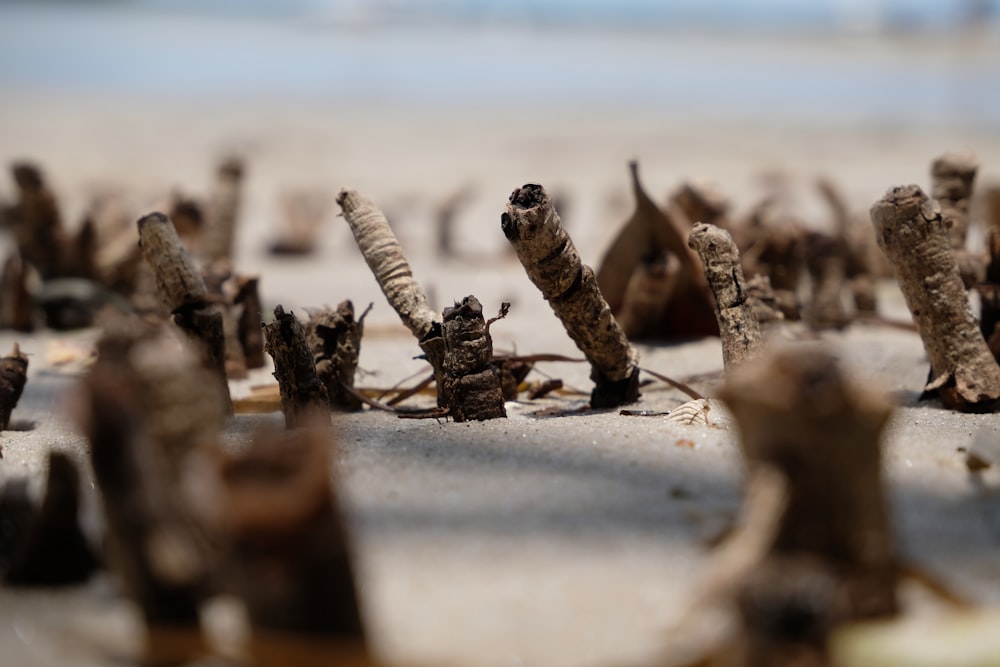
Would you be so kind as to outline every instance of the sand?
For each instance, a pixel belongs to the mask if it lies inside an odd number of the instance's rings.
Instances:
[[[139,214],[161,205],[173,187],[196,195],[206,192],[214,159],[225,150],[240,150],[250,163],[237,263],[240,271],[260,273],[264,303],[295,310],[351,298],[358,307],[374,302],[362,348],[360,386],[389,386],[422,369],[418,349],[384,301],[342,221],[330,215],[316,256],[293,260],[272,259],[262,252],[278,216],[277,196],[288,187],[317,187],[333,196],[341,186],[354,186],[386,208],[419,279],[438,307],[474,293],[489,313],[509,299],[512,313],[492,329],[497,349],[579,355],[505,246],[498,219],[510,190],[529,181],[569,196],[565,219],[584,260],[593,264],[628,211],[626,161],[637,156],[648,191],[661,202],[683,177],[708,178],[722,185],[740,212],[754,204],[763,178],[781,172],[808,224],[828,225],[827,214],[810,185],[819,174],[833,177],[861,213],[892,184],[926,182],[930,159],[945,150],[973,149],[983,162],[983,180],[1000,178],[1000,135],[965,125],[899,126],[723,120],[656,113],[550,108],[529,115],[516,108],[444,111],[344,105],[333,100],[94,98],[63,93],[24,92],[4,99],[0,131],[0,165],[27,155],[43,164],[74,225],[91,193],[106,187],[123,188]],[[584,397],[570,396],[508,405],[508,419],[470,424],[405,420],[372,411],[337,417],[339,483],[352,534],[365,613],[377,653],[391,664],[518,666],[652,665],[709,555],[706,544],[729,524],[739,506],[741,472],[736,435],[722,405],[712,402],[712,426],[692,426],[650,417],[620,417],[615,411],[555,417],[536,414],[546,406],[577,407]],[[991,415],[961,415],[915,400],[926,377],[926,361],[916,333],[857,324],[844,332],[820,335],[859,377],[890,392],[899,406],[884,437],[888,493],[900,553],[978,603],[1000,604],[1000,567],[995,556],[1000,527],[996,470],[971,479],[961,451],[975,439],[1000,440],[1000,420]],[[0,651],[11,665],[110,665],[109,657],[92,646],[98,637],[122,635],[129,617],[106,577],[80,589],[60,593],[0,590]],[[0,351],[16,340],[32,356],[28,387],[14,416],[19,429],[1,434],[0,480],[26,474],[39,481],[48,448],[66,449],[83,461],[86,447],[67,414],[80,367],[51,365],[52,346],[87,346],[96,333],[16,335],[0,331]],[[710,391],[723,366],[718,340],[667,346],[640,346],[642,365]],[[456,259],[434,255],[434,204],[468,184],[475,198],[458,216]],[[656,383],[644,389],[640,409],[671,410],[687,397]],[[585,365],[548,363],[538,370],[589,392]],[[226,437],[235,447],[259,421],[280,421],[273,415],[236,417]],[[899,319],[907,317],[899,291],[889,282],[881,287],[884,314]],[[232,387],[237,396],[270,379],[266,368]],[[87,524],[97,534],[91,484]],[[0,196],[9,196],[11,183],[1,182]]]

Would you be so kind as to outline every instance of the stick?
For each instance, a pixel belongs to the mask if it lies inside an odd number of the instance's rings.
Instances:
[[[76,466],[67,454],[59,452],[50,452],[45,495],[37,514],[29,527],[23,541],[16,550],[9,567],[4,574],[4,581],[10,585],[33,586],[54,586],[78,584],[88,580],[100,564],[96,555],[84,536],[79,523],[79,474]]]
[[[493,355],[492,340],[479,301],[471,295],[444,311],[442,329],[445,346],[445,354],[442,364],[443,391],[450,414],[456,422],[471,420],[483,420],[506,417],[500,370],[491,363]]]
[[[698,253],[704,266],[706,279],[715,296],[717,317],[721,336],[724,366],[728,371],[758,354],[761,343],[760,325],[747,298],[748,293],[739,258],[739,252],[730,234],[726,231],[713,225],[698,223],[692,228],[687,244]]]
[[[371,305],[356,319],[352,301],[346,300],[339,304],[335,310],[327,308],[312,314],[307,324],[307,339],[313,354],[317,375],[325,386],[331,408],[353,411],[361,408],[361,403],[351,394],[345,391],[343,387],[353,387],[359,357],[365,317],[371,309]]]
[[[385,296],[404,324],[417,339],[435,373],[439,390],[439,406],[443,400],[441,392],[441,366],[444,353],[444,344],[440,332],[443,317],[429,306],[427,299],[413,275],[405,256],[383,213],[370,201],[364,198],[356,190],[342,189],[337,199],[358,246]]]
[[[893,188],[870,209],[879,244],[890,261],[920,334],[931,365],[931,380],[925,390],[936,390],[946,407],[964,411],[994,411],[1000,399],[1000,368],[990,352],[978,328],[949,245],[947,226],[937,205],[929,200],[919,187],[912,185]]]
[[[21,257],[37,269],[43,280],[61,275],[64,267],[63,256],[66,240],[58,203],[54,195],[46,186],[41,171],[34,165],[26,163],[16,163],[11,167],[19,198],[9,214],[12,220],[15,240]]]
[[[234,303],[242,306],[237,323],[237,336],[243,349],[246,364],[248,369],[260,368],[265,365],[264,349],[264,342],[261,317],[262,309],[258,286],[259,280],[258,276],[237,276],[237,293],[234,298]]]
[[[27,381],[28,357],[20,351],[18,344],[14,343],[11,353],[7,357],[0,358],[0,432],[6,430],[9,425],[11,415],[21,396]]]
[[[35,298],[29,287],[30,266],[16,253],[12,253],[7,259],[0,274],[0,328],[7,328],[22,332],[29,333],[35,329]]]
[[[77,418],[89,441],[91,460],[109,530],[109,549],[128,596],[138,604],[149,631],[149,651],[180,651],[186,658],[197,646],[174,646],[165,639],[178,633],[193,636],[198,645],[199,608],[211,568],[210,549],[181,491],[180,476],[191,456],[215,438],[224,419],[221,399],[214,390],[209,372],[202,367],[195,353],[170,334],[170,329],[153,329],[130,321],[112,324],[98,343],[98,361],[84,380]]]
[[[265,349],[274,361],[274,375],[279,385],[286,428],[291,429],[301,425],[312,413],[328,414],[330,407],[327,391],[317,374],[313,353],[306,338],[306,331],[293,313],[286,313],[280,304],[274,310],[275,320],[264,326]]]
[[[965,249],[969,223],[969,211],[975,178],[979,167],[978,162],[973,156],[953,153],[946,153],[933,161],[931,167],[931,197],[939,203],[943,220],[949,229],[948,234],[950,245],[953,249]]]
[[[241,189],[245,166],[241,159],[234,157],[225,160],[218,166],[216,186],[207,208],[205,225],[202,235],[202,251],[207,259],[212,260],[232,257],[239,212]]]
[[[327,420],[306,422],[305,428],[283,434],[258,433],[251,447],[237,456],[221,454],[214,481],[219,496],[211,516],[226,541],[223,572],[227,588],[245,601],[253,631],[253,653],[261,665],[286,664],[273,654],[269,639],[273,633],[305,641],[342,641],[364,648],[365,633],[355,584],[348,537],[331,483],[331,432]]]
[[[777,471],[787,483],[788,500],[771,510],[780,512],[776,527],[766,538],[764,555],[744,576],[735,593],[744,629],[739,644],[746,665],[786,664],[779,659],[793,647],[818,657],[825,656],[826,639],[834,627],[858,619],[891,616],[898,611],[896,587],[900,573],[892,544],[881,473],[880,435],[892,411],[884,398],[846,380],[834,356],[818,348],[800,347],[777,351],[770,358],[749,363],[730,376],[721,395],[738,423],[751,480],[759,472]]]
[[[548,301],[570,336],[591,364],[591,379],[596,383],[590,398],[593,408],[615,407],[636,401],[639,397],[637,353],[629,343],[600,292],[592,270],[581,262],[578,252],[563,227],[544,190],[540,185],[528,184],[513,192],[501,218],[502,229],[532,281]]]
[[[139,219],[138,226],[141,247],[146,260],[153,270],[158,293],[162,302],[173,316],[176,324],[200,343],[201,354],[204,366],[215,373],[217,388],[227,406],[228,413],[232,415],[232,406],[225,366],[225,339],[222,313],[218,306],[210,304],[204,280],[184,248],[170,219],[162,213],[154,212]]]

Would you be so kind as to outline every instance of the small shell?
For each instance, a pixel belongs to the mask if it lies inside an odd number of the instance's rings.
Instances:
[[[681,405],[673,410],[666,416],[666,420],[673,421],[689,425],[710,425],[708,414],[711,407],[708,399],[695,399]]]

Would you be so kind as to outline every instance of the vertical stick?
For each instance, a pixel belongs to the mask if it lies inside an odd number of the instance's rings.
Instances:
[[[318,376],[326,388],[331,409],[358,410],[363,404],[346,388],[353,388],[360,351],[364,320],[372,305],[359,318],[355,317],[353,303],[346,299],[334,309],[327,308],[312,314],[306,326],[308,342],[312,351]]]
[[[424,293],[415,279],[400,245],[382,212],[370,201],[354,190],[342,189],[337,199],[358,246],[385,296],[404,324],[417,339],[434,371],[438,389],[438,403],[443,406],[441,367],[444,347],[441,335],[441,315],[431,308]]]
[[[355,656],[367,654],[364,626],[354,576],[348,538],[332,484],[331,433],[328,422],[323,421],[286,434],[258,434],[252,447],[237,456],[222,455],[216,482],[219,498],[212,508],[216,510],[215,520],[226,541],[224,576],[228,588],[245,601],[253,630],[253,651],[256,663],[269,667],[305,664],[346,664],[335,659],[339,651],[352,649]],[[307,663],[297,662],[296,650],[308,649],[314,658]]]
[[[240,305],[241,309],[237,325],[237,336],[243,349],[246,364],[248,369],[261,368],[265,365],[264,350],[264,341],[262,329],[262,307],[258,288],[259,278],[255,276],[237,276],[237,292],[233,302]]]
[[[142,251],[147,261],[153,270],[160,299],[173,316],[176,324],[200,343],[203,362],[208,369],[214,371],[218,388],[230,415],[232,407],[225,367],[225,339],[222,314],[219,307],[208,303],[206,286],[202,277],[182,244],[170,219],[161,213],[154,212],[139,219],[137,223]]]
[[[234,157],[225,160],[218,166],[216,186],[207,208],[205,229],[202,234],[203,240],[202,246],[205,257],[210,260],[232,258],[240,204],[241,186],[244,174],[244,165],[242,160]]]
[[[50,452],[45,495],[37,514],[29,526],[23,542],[16,551],[4,578],[7,584],[26,586],[53,586],[78,584],[87,580],[99,565],[97,558],[82,532],[79,522],[79,474],[76,466],[69,456],[60,452]]]
[[[330,407],[328,395],[325,387],[318,377],[312,351],[307,340],[305,330],[293,313],[286,313],[280,304],[274,310],[275,320],[264,327],[265,349],[274,361],[274,375],[278,382],[286,428],[293,429],[303,424],[314,413],[328,415]]]
[[[789,348],[743,367],[730,376],[721,396],[737,420],[750,477],[757,471],[776,471],[786,480],[788,496],[766,555],[748,573],[736,595],[744,624],[743,665],[785,664],[777,658],[797,646],[805,653],[824,656],[828,634],[836,625],[858,619],[887,616],[897,612],[896,586],[898,577],[881,474],[880,435],[891,413],[885,399],[845,379],[835,357],[817,347]]]
[[[969,210],[975,178],[978,168],[978,162],[973,156],[953,153],[946,153],[933,161],[931,167],[931,197],[939,203],[943,220],[949,228],[948,235],[952,249],[965,249],[969,222]]]
[[[84,380],[78,418],[90,444],[91,460],[109,528],[109,546],[128,595],[139,605],[149,631],[148,651],[160,660],[187,658],[201,646],[198,611],[211,567],[210,548],[181,490],[180,475],[191,455],[213,441],[223,420],[220,398],[212,385],[210,373],[201,366],[195,353],[164,331],[126,322],[113,324],[98,343],[98,361]]]
[[[19,345],[15,343],[11,352],[8,356],[0,358],[0,432],[6,430],[9,425],[11,413],[16,406],[21,396],[27,380],[28,358],[20,350]]]
[[[907,303],[917,325],[930,362],[932,379],[926,390],[936,390],[947,407],[964,411],[994,411],[1000,399],[1000,368],[990,352],[979,330],[949,244],[948,228],[939,208],[915,185],[891,188],[870,210],[879,245],[890,261]]]
[[[600,292],[592,270],[583,264],[571,239],[561,224],[559,218],[541,185],[528,184],[514,191],[501,218],[502,229],[532,281],[548,301],[571,337],[591,364],[591,379],[596,383],[591,396],[591,405],[596,408],[613,407],[638,400],[638,354],[629,343]]]
[[[688,243],[698,253],[705,268],[705,276],[715,296],[717,317],[720,329],[724,364],[727,371],[756,356],[761,344],[760,325],[748,300],[748,291],[739,260],[739,252],[729,232],[712,225],[697,223],[691,231]]]
[[[492,364],[493,351],[491,337],[478,300],[471,295],[444,311],[443,334],[445,346],[445,355],[442,364],[445,396],[452,416],[456,422],[471,420],[483,420],[506,417],[500,370]]]

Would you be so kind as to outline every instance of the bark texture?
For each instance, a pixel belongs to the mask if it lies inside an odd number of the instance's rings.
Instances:
[[[127,321],[112,323],[98,344],[98,360],[84,381],[78,418],[90,444],[90,455],[109,530],[111,560],[122,579],[127,595],[137,603],[150,630],[147,649],[157,660],[186,659],[200,641],[198,612],[212,567],[210,545],[181,489],[180,476],[191,456],[212,445],[224,420],[224,407],[196,353],[167,329]],[[176,643],[181,634],[193,641]]]
[[[347,389],[354,387],[355,377],[360,351],[364,320],[367,310],[360,317],[356,317],[352,302],[346,299],[334,309],[327,308],[311,314],[307,327],[307,338],[313,354],[317,375],[325,386],[331,409],[358,410],[362,407],[361,401]]]
[[[721,337],[724,365],[728,371],[758,354],[761,343],[760,325],[749,301],[746,282],[740,265],[739,250],[728,232],[716,226],[698,223],[694,226],[687,242],[699,255],[704,266],[706,279],[715,296],[717,316]]]
[[[253,632],[252,649],[256,663],[269,666],[290,664],[344,664],[335,658],[344,647],[353,645],[357,654],[366,655],[365,632],[353,570],[348,537],[331,482],[332,466],[329,424],[313,423],[309,427],[285,434],[258,434],[251,448],[237,456],[222,455],[217,471],[218,502],[214,505],[217,525],[225,541],[223,572],[227,588],[245,601]],[[291,656],[306,647],[313,661],[299,663]],[[340,642],[331,646],[322,642]]]
[[[479,301],[471,294],[451,308],[445,309],[443,316],[443,335],[445,346],[445,354],[442,365],[445,397],[450,410],[449,414],[457,422],[472,420],[483,420],[506,417],[500,370],[492,362],[493,355],[492,340]]]
[[[1000,368],[990,352],[980,332],[949,245],[948,228],[939,208],[915,185],[891,188],[870,210],[879,245],[890,261],[920,334],[931,365],[931,380],[926,389],[936,390],[947,407],[964,411],[994,411],[1000,399]]]
[[[27,381],[28,357],[20,351],[19,346],[15,343],[11,352],[8,356],[0,358],[0,433],[9,426],[11,415],[21,396]]]
[[[290,429],[297,427],[316,414],[328,414],[330,408],[328,395],[325,386],[318,376],[313,354],[303,326],[292,313],[287,313],[280,304],[274,310],[275,320],[264,327],[265,349],[274,361],[274,376],[278,382],[286,427]]]
[[[442,392],[443,382],[441,367],[444,351],[441,329],[442,316],[429,306],[426,296],[413,276],[411,269],[399,243],[382,212],[370,201],[354,190],[342,189],[337,199],[358,246],[385,296],[404,324],[416,338],[433,369],[438,389],[438,402],[442,407],[446,405]]]
[[[746,572],[736,594],[743,625],[738,665],[826,664],[826,640],[833,627],[853,620],[888,616],[897,612],[897,567],[884,495],[881,467],[880,435],[892,412],[884,398],[847,380],[833,355],[819,348],[806,346],[782,350],[741,368],[728,378],[722,397],[736,418],[751,481],[759,471],[776,471],[784,478],[787,496],[761,559]],[[793,663],[787,659],[797,653],[814,657],[817,662]]]
[[[542,186],[529,184],[514,191],[501,218],[502,229],[532,281],[539,289],[563,324],[567,332],[591,364],[591,378],[595,384],[591,397],[591,405],[596,408],[613,407],[635,401],[638,397],[638,354],[628,341],[599,290],[593,271],[582,263],[579,255]]]
[[[163,304],[173,316],[176,324],[199,343],[203,364],[215,374],[217,388],[231,415],[232,409],[226,370],[226,355],[223,316],[220,307],[209,303],[207,289],[203,278],[183,246],[170,219],[161,213],[154,212],[143,217],[137,223],[142,251],[153,272],[159,296]]]

